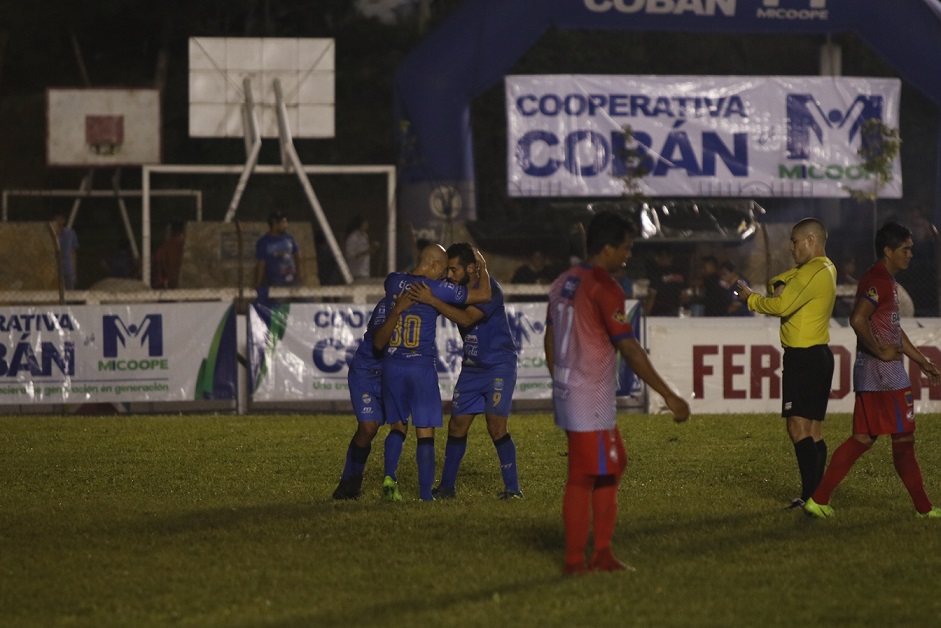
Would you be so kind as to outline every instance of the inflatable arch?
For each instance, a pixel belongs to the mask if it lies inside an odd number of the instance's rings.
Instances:
[[[470,107],[472,99],[502,79],[518,58],[550,28],[610,30],[719,33],[830,34],[853,32],[898,71],[899,76],[941,108],[941,2],[935,0],[678,0],[467,0],[401,62],[395,77],[395,107],[400,155],[399,206],[405,219],[425,235],[440,237],[435,228],[445,220],[475,220],[476,210]],[[941,190],[935,189],[936,216]],[[941,186],[941,154],[936,184]]]

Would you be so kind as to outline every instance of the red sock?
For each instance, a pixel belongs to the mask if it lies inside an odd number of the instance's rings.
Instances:
[[[563,502],[563,518],[565,529],[565,565],[585,565],[585,554],[591,523],[591,514],[592,492],[595,477],[587,475],[574,475],[570,472],[567,482]]]
[[[618,477],[611,475],[599,477],[596,481],[592,499],[594,542],[594,552],[597,553],[602,550],[610,550],[617,514],[617,501]]]
[[[932,509],[932,504],[924,488],[923,479],[915,453],[913,440],[900,441],[893,439],[892,444],[893,461],[896,470],[912,499],[917,512],[926,513]]]
[[[827,505],[836,487],[845,477],[855,462],[870,448],[851,436],[839,446],[835,451],[820,483],[813,495],[813,499],[817,504]]]

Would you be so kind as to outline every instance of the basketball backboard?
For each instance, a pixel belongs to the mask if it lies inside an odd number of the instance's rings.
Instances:
[[[189,103],[189,132],[191,137],[244,137],[243,106],[245,102],[244,79],[250,79],[261,137],[279,137],[274,80],[280,80],[291,132],[295,138],[329,138],[334,136],[335,88],[335,45],[332,39],[306,38],[214,38],[201,37],[189,39]]]
[[[51,166],[101,166],[106,167],[156,164],[161,162],[161,124],[160,91],[155,89],[48,89],[47,94],[47,164]]]

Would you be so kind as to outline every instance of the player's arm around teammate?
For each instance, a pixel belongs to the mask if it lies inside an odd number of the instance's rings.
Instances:
[[[411,306],[415,301],[405,293],[398,297],[392,310],[383,324],[379,329],[377,329],[373,338],[373,345],[376,350],[383,350],[389,342],[396,328],[400,323],[401,314]]]
[[[410,285],[408,294],[415,301],[429,305],[460,327],[469,328],[483,319],[484,313],[478,308],[471,306],[463,308],[449,304],[435,297],[430,287],[423,283]]]

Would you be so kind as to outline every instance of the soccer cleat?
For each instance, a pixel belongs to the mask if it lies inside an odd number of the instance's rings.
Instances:
[[[438,500],[450,500],[456,498],[456,489],[446,489],[439,486],[432,489],[432,493],[433,499]]]
[[[403,500],[398,488],[397,481],[393,480],[390,476],[385,476],[383,483],[383,493],[385,500],[396,502]]]
[[[506,490],[498,495],[498,499],[503,501],[507,501],[518,500],[524,499],[524,494],[520,491],[514,491]]]
[[[829,518],[834,516],[834,509],[828,505],[816,503],[811,497],[803,506],[804,513],[813,518],[822,519]],[[941,516],[941,512],[940,510],[937,516]]]
[[[333,494],[333,499],[338,500],[356,500],[362,495],[361,488],[363,479],[362,475],[355,475],[348,478],[340,480],[339,484]]]
[[[595,552],[589,564],[590,571],[603,571],[607,572],[622,571],[635,571],[635,568],[623,562],[616,558],[610,548]]]
[[[568,564],[565,565],[563,571],[563,576],[569,577],[582,575],[590,573],[591,569],[583,562],[582,563]]]
[[[934,506],[928,511],[924,513],[916,513],[916,518],[941,518],[941,507]]]
[[[784,509],[789,510],[798,509],[802,509],[805,505],[805,501],[800,498],[796,498]]]

